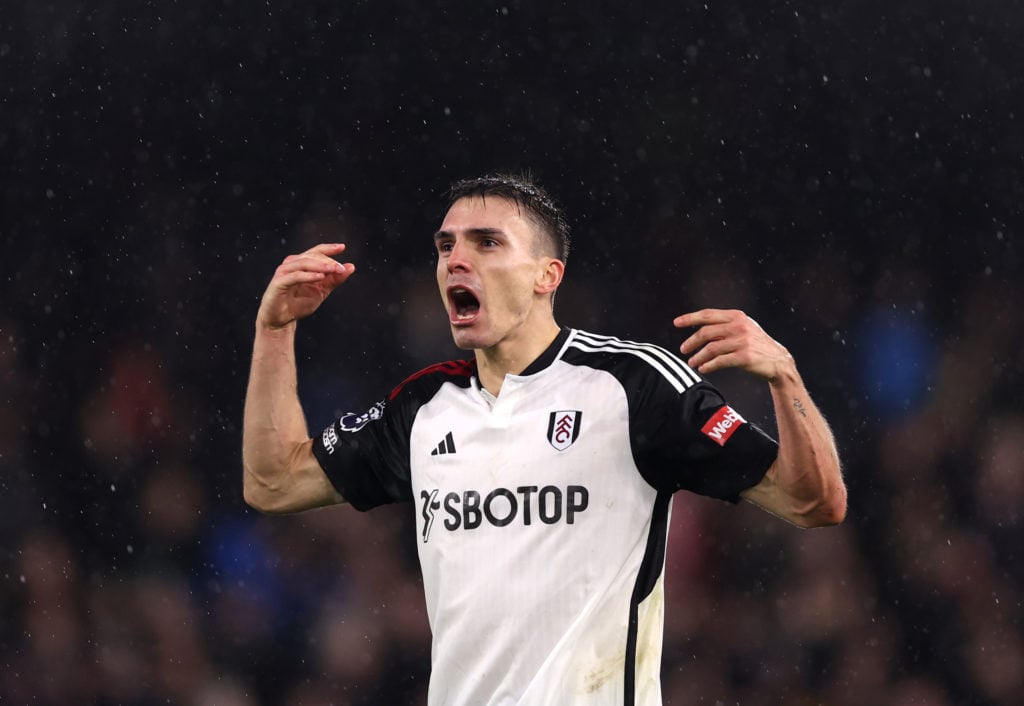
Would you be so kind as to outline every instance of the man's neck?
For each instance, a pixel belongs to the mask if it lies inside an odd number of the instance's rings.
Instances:
[[[480,384],[495,397],[499,394],[506,374],[516,375],[522,372],[546,350],[559,334],[560,328],[552,318],[523,340],[504,341],[490,348],[476,350],[475,354]]]

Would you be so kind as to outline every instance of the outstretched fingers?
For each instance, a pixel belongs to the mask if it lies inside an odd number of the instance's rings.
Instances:
[[[346,250],[343,243],[318,244],[302,253],[287,256],[276,270],[262,300],[258,321],[272,328],[280,328],[312,314],[329,295],[355,272],[355,266],[351,263],[340,263],[333,257]]]
[[[741,311],[735,310],[704,309],[674,318],[674,325],[681,328],[694,326],[698,328],[680,344],[680,353],[690,356],[687,363],[702,374],[728,368],[737,367],[768,378],[773,377],[779,361],[788,357],[788,352],[766,334],[756,322]]]
[[[714,339],[704,343],[699,342],[692,344],[689,352],[696,351],[687,361],[688,365],[702,373],[710,372],[725,366],[726,359],[733,360],[734,355],[738,348],[737,343],[734,339]]]
[[[320,272],[324,274],[341,273],[347,269],[351,268],[351,263],[340,264],[333,256],[341,253],[345,248],[345,244],[321,244],[301,253],[287,256],[277,270],[281,274],[298,271]]]
[[[677,328],[682,328],[720,323],[726,323],[743,313],[736,310],[708,309],[701,310],[681,315],[675,318],[673,322]]]
[[[705,309],[676,317],[673,322],[677,328],[697,327],[695,332],[683,341],[680,347],[681,354],[688,355],[700,349],[711,342],[726,339],[734,334],[735,323],[738,318],[745,317],[744,313],[734,310]],[[704,361],[691,359],[690,364],[693,367]]]
[[[317,283],[321,282],[332,290],[346,280],[356,270],[352,263],[335,263],[335,265],[323,265],[305,266],[300,264],[293,266],[281,265],[275,278],[275,284],[282,289],[288,289],[297,285]]]

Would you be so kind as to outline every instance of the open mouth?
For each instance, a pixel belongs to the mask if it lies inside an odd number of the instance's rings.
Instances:
[[[480,309],[480,303],[476,296],[469,290],[461,287],[454,287],[449,292],[449,299],[451,306],[451,320],[454,322],[467,322],[475,318]]]

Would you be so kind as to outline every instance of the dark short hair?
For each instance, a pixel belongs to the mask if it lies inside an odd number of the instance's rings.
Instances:
[[[449,207],[461,198],[496,196],[504,198],[523,208],[550,241],[558,258],[564,262],[568,259],[570,247],[570,229],[564,213],[544,188],[538,184],[529,173],[517,175],[502,173],[495,173],[476,178],[459,180],[451,185],[446,195]]]

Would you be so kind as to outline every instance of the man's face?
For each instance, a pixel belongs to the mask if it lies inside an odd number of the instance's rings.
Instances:
[[[535,239],[542,237],[517,204],[502,197],[493,196],[485,198],[471,197],[458,200],[451,207],[434,239],[438,254],[437,279],[456,345],[463,349],[487,349],[504,342],[514,341],[528,334],[531,317],[541,315],[545,306],[550,316],[550,303],[541,284],[546,266],[552,259],[544,254]]]

